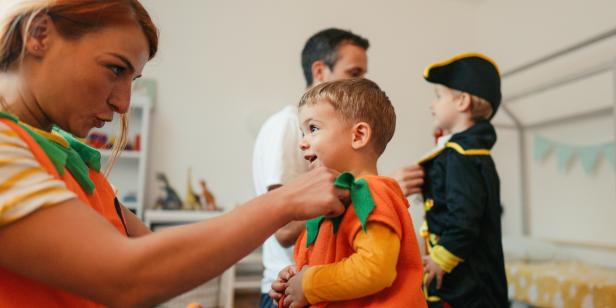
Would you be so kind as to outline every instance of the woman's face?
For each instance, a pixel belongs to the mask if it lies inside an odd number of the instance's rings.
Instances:
[[[129,105],[133,80],[140,76],[144,66],[149,59],[149,47],[145,35],[137,24],[129,23],[111,26],[83,35],[80,39],[72,40],[61,37],[50,20],[43,53],[34,59],[35,64],[28,82],[32,94],[49,120],[63,129],[79,137],[85,137],[92,128],[101,127],[113,118],[114,112],[123,113],[127,112]]]

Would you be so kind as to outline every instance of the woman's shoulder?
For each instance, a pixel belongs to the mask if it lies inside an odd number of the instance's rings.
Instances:
[[[74,193],[68,190],[63,182],[55,178],[44,169],[41,163],[37,160],[25,141],[21,138],[15,130],[4,121],[0,121],[0,185],[1,189],[0,194],[0,226],[9,223],[27,215],[42,207],[62,202],[75,197]]]

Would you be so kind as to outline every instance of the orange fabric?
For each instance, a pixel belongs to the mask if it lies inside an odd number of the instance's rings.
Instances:
[[[367,176],[366,179],[376,206],[368,218],[368,222],[377,222],[385,225],[392,229],[401,240],[400,253],[396,269],[397,273],[396,279],[392,286],[372,295],[353,300],[327,303],[319,303],[310,307],[426,307],[426,301],[421,289],[422,283],[422,264],[417,241],[415,235],[413,225],[408,210],[409,205],[400,188],[394,180],[386,177],[376,176]],[[344,215],[342,221],[336,234],[333,233],[332,221],[326,220],[321,224],[317,238],[314,244],[306,249],[306,231],[302,232],[295,246],[294,257],[299,270],[306,265],[318,265],[329,264],[341,261],[354,253],[353,244],[357,232],[364,232],[351,204]]]
[[[340,301],[359,298],[377,293],[390,286],[394,282],[397,275],[396,267],[399,255],[401,242],[397,235],[388,227],[379,223],[369,222],[366,227],[368,232],[357,232],[354,241],[353,246],[355,253],[341,261],[329,264],[313,266],[304,272],[302,283],[304,294],[309,303]],[[344,276],[344,280],[339,278]]]
[[[104,307],[91,301],[51,287],[11,272],[0,267],[0,307]],[[76,193],[79,199],[94,209],[112,224],[121,233],[126,235],[123,225],[116,212],[114,202],[115,195],[111,186],[101,173],[90,170],[90,176],[94,183],[96,188],[92,195],[86,194],[67,169],[61,177],[44,151],[28,133],[17,124],[9,120],[0,119],[5,124],[15,131],[26,143],[43,168],[55,177],[65,182],[68,189]]]

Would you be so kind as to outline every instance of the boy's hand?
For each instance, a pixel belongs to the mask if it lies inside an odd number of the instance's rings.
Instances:
[[[442,279],[445,273],[445,271],[435,262],[431,259],[429,255],[423,257],[424,273],[427,274],[426,286],[429,286],[432,280],[436,277],[437,281],[436,290],[440,289],[442,285]]]
[[[271,288],[269,295],[278,306],[278,301],[279,301],[285,293],[288,286],[288,282],[297,272],[295,266],[288,266],[279,272],[277,279],[272,283]]]
[[[285,289],[284,307],[297,308],[302,308],[309,305],[309,303],[305,297],[303,290],[302,284],[303,276],[306,271],[309,267],[308,266],[304,266],[301,271],[297,273],[292,277],[288,281],[286,291]]]

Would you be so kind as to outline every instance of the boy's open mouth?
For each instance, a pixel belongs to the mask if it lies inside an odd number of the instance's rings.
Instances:
[[[311,154],[309,155],[304,155],[304,159],[308,161],[310,169],[314,168],[315,167],[319,164],[317,155]]]

